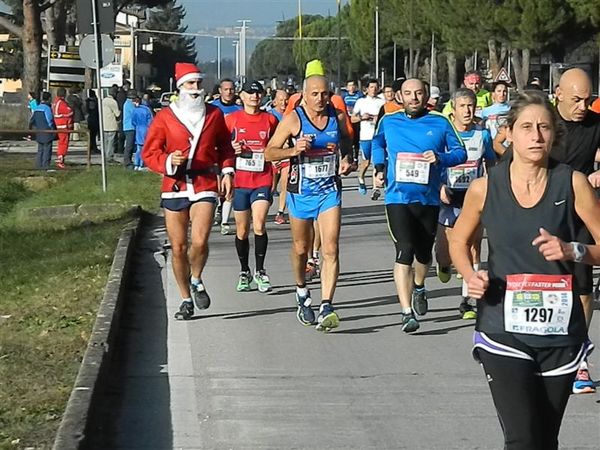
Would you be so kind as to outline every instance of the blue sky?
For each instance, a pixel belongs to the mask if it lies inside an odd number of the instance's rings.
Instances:
[[[247,19],[252,20],[248,27],[265,29],[260,35],[267,34],[267,28],[273,34],[278,21],[295,17],[298,11],[299,0],[179,0],[179,4],[183,5],[186,10],[186,16],[185,23],[188,27],[188,31],[193,32],[210,28],[236,26],[239,19]],[[303,14],[335,15],[337,11],[337,0],[300,0]],[[215,39],[207,38],[197,38],[198,59],[202,61],[216,58],[216,44]],[[222,57],[234,59],[233,43],[233,39],[224,39],[222,43]],[[248,38],[247,45],[248,57],[258,41]],[[343,5],[349,0],[342,0]]]

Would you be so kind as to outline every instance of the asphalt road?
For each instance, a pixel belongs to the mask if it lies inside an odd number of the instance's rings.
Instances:
[[[335,301],[341,320],[341,327],[328,335],[300,325],[295,318],[294,285],[289,263],[290,227],[268,224],[269,246],[266,265],[275,289],[270,294],[235,292],[239,267],[232,236],[220,236],[216,227],[211,237],[211,252],[204,279],[214,304],[187,323],[171,319],[179,303],[167,253],[160,253],[166,239],[161,218],[156,218],[145,230],[137,252],[136,266],[122,319],[121,339],[110,388],[96,420],[98,424],[90,448],[103,449],[502,449],[502,434],[482,370],[470,355],[473,322],[461,320],[457,312],[461,285],[455,277],[447,284],[441,284],[432,271],[427,280],[431,310],[421,321],[421,329],[410,336],[401,331],[400,309],[392,283],[393,245],[387,233],[382,201],[374,202],[357,194],[355,177],[346,181],[340,248],[341,274]],[[561,449],[600,449],[600,394],[572,396],[561,432]],[[592,375],[600,378],[600,352],[595,352],[590,360]],[[591,334],[595,343],[600,341],[597,317]],[[311,283],[314,301],[320,299],[319,283]]]

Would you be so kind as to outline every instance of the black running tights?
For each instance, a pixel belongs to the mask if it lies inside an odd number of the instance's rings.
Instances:
[[[535,374],[540,367],[532,361],[496,355],[481,350],[478,354],[484,368],[505,439],[505,450],[557,450],[560,427],[575,376],[575,372],[567,375],[544,377]],[[555,348],[559,351],[563,348]]]

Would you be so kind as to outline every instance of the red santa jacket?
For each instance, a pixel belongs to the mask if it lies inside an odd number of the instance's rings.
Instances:
[[[235,157],[230,134],[225,124],[223,113],[216,107],[206,104],[206,112],[203,120],[195,127],[187,120],[184,112],[173,102],[168,108],[164,108],[157,114],[149,128],[142,154],[145,165],[152,170],[163,175],[162,188],[162,198],[188,198],[192,201],[208,197],[217,197],[218,185],[217,175],[221,172],[233,172]],[[176,167],[171,165],[171,153],[181,149],[188,158],[187,164]]]
[[[64,98],[57,97],[54,102],[52,109],[54,119],[57,129],[69,129],[73,128],[73,111]]]

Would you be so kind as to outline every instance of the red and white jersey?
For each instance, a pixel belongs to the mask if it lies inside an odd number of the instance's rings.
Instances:
[[[206,113],[201,122],[195,126],[187,119],[187,115],[174,103],[159,112],[150,125],[142,153],[145,165],[153,171],[163,174],[162,191],[162,198],[187,198],[192,201],[208,197],[216,198],[218,190],[217,175],[221,172],[233,172],[234,158],[234,151],[231,145],[230,135],[224,121],[223,114],[217,107],[206,105]],[[187,164],[177,167],[171,165],[171,154],[177,150],[183,151],[187,158]]]
[[[242,154],[237,155],[236,159],[235,188],[254,189],[272,185],[273,177],[271,162],[265,161],[264,154],[265,147],[277,127],[278,121],[274,115],[261,111],[256,114],[248,114],[243,109],[227,115],[225,119],[232,141],[242,143]]]

